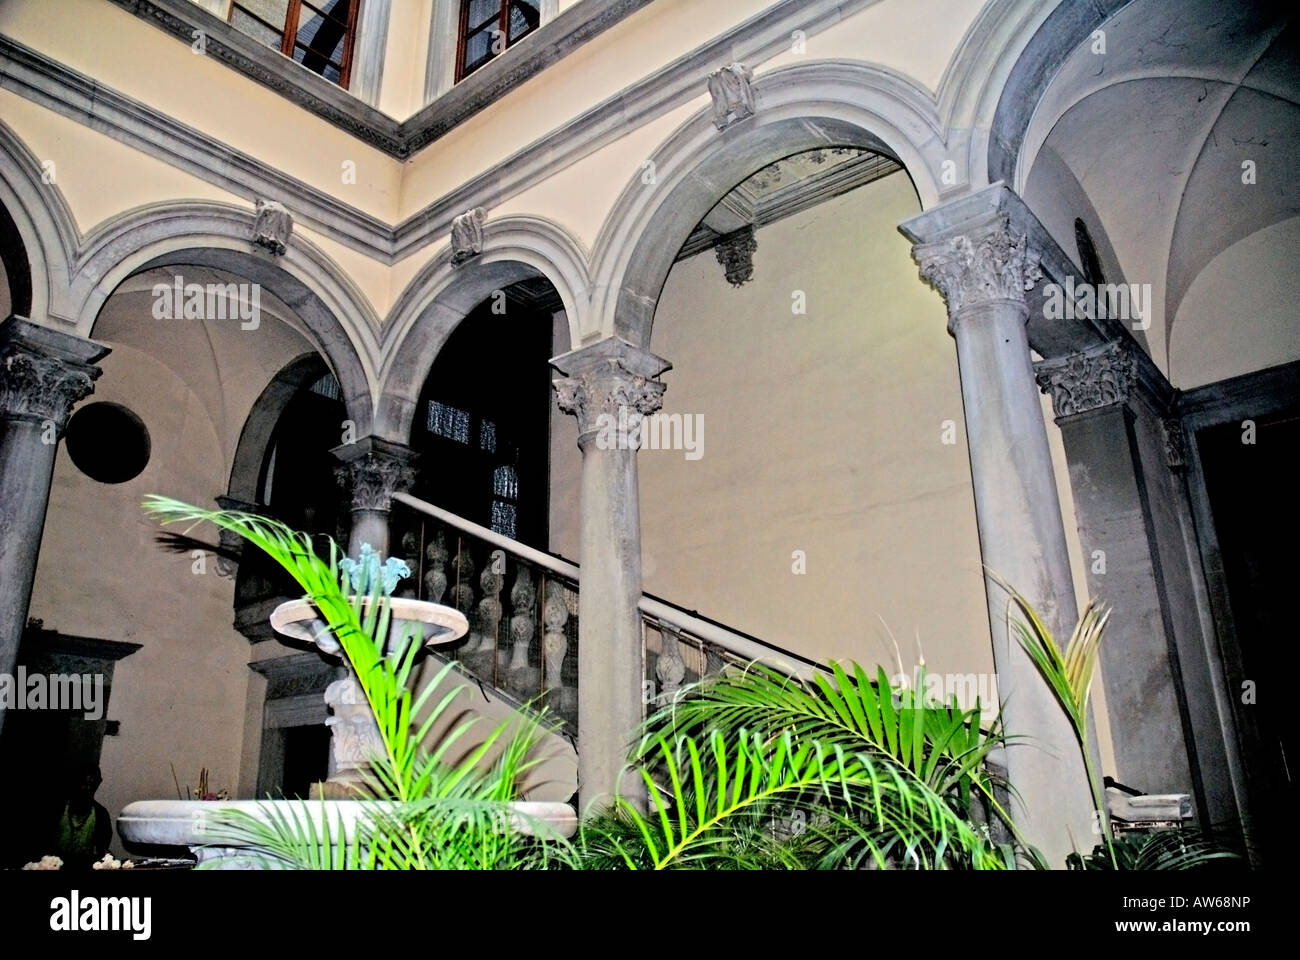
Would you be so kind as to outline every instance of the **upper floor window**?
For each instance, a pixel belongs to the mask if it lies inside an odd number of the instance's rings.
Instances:
[[[456,77],[457,82],[488,62],[518,40],[538,27],[541,19],[540,0],[462,0],[459,30]]]
[[[345,89],[348,85],[352,58],[352,50],[360,0],[233,0],[229,21],[236,29],[292,58],[314,72]]]

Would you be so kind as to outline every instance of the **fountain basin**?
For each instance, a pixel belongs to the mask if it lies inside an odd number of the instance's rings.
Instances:
[[[387,599],[392,619],[398,623],[417,624],[424,646],[449,645],[464,636],[469,628],[467,618],[458,609],[426,601],[398,597]],[[312,643],[328,655],[340,655],[342,651],[337,640],[329,630],[317,607],[306,598],[281,603],[271,614],[270,621],[273,629],[287,636]],[[363,601],[363,607],[368,607],[369,599]]]
[[[125,843],[189,847],[201,865],[210,863],[220,869],[261,869],[266,867],[255,850],[222,837],[218,819],[224,811],[239,810],[268,823],[272,813],[291,817],[304,824],[307,816],[319,831],[326,822],[334,829],[342,823],[346,841],[351,842],[358,822],[394,806],[391,802],[367,800],[260,800],[210,801],[147,800],[128,803],[117,820],[118,833]],[[518,801],[509,804],[512,827],[522,834],[568,838],[577,831],[577,816],[573,807],[565,803]]]

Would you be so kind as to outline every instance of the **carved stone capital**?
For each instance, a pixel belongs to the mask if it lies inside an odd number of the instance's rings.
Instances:
[[[943,295],[947,303],[950,319],[965,307],[982,302],[1007,300],[1024,303],[1026,293],[1042,276],[1037,255],[1028,249],[1025,236],[1012,231],[1007,214],[998,214],[955,235],[940,240],[914,244],[913,255],[920,267],[920,276]]]
[[[720,238],[715,247],[715,256],[724,270],[725,280],[737,288],[752,279],[754,268],[754,255],[757,249],[757,243],[752,225],[748,225]]]
[[[458,265],[481,254],[483,249],[483,228],[486,214],[483,207],[475,207],[453,219],[451,230],[451,263]]]
[[[415,470],[412,463],[413,453],[408,448],[371,438],[365,439],[337,448],[333,452],[344,463],[335,469],[336,478],[344,490],[350,493],[352,511],[390,512],[393,493],[407,491],[415,480]]]
[[[712,101],[713,121],[718,130],[723,130],[735,123],[752,116],[756,110],[752,85],[753,73],[744,63],[734,62],[715,71],[709,76],[707,85]]]
[[[253,243],[266,249],[273,255],[279,256],[285,253],[293,228],[293,217],[281,202],[257,199],[255,209],[255,220],[252,238]]]
[[[666,361],[614,336],[580,349],[551,361],[558,371],[569,376],[555,380],[554,384],[560,409],[575,416],[578,422],[580,446],[600,428],[602,416],[610,417],[612,422],[629,429],[638,425],[641,417],[651,414],[660,408],[666,385],[654,378],[671,367]]]
[[[1126,402],[1137,379],[1136,358],[1128,345],[1115,342],[1101,348],[1057,359],[1041,361],[1035,364],[1036,379],[1043,392],[1051,395],[1057,420],[1107,406]]]
[[[92,363],[108,353],[108,349],[89,341],[31,323],[15,315],[0,325],[0,419],[54,424],[56,432],[62,434],[73,405],[93,392],[94,382],[103,372]]]

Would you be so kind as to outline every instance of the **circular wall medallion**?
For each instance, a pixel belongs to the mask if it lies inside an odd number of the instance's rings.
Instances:
[[[149,462],[151,447],[150,435],[142,420],[124,405],[108,402],[96,402],[78,408],[71,417],[65,431],[64,440],[68,454],[78,469],[93,479],[106,484],[122,483],[137,477]]]

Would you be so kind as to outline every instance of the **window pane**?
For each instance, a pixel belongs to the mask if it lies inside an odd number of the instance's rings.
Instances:
[[[336,378],[331,374],[327,373],[309,387],[311,392],[336,400],[340,398],[340,387]]]
[[[500,14],[500,5],[499,0],[469,0],[469,12],[465,22],[467,31],[476,30],[489,21],[494,21],[498,19]]]
[[[479,441],[480,449],[486,452],[495,453],[496,449],[496,431],[495,422],[488,420],[483,420],[480,424]]]
[[[427,414],[426,425],[428,432],[468,444],[470,417],[467,411],[439,403],[435,401],[430,401]]]
[[[495,532],[516,540],[516,505],[504,503],[495,499],[492,504],[492,512],[491,529]]]
[[[495,469],[493,477],[494,496],[514,500],[518,500],[518,480],[516,472],[512,466],[505,465]]]
[[[283,30],[285,23],[288,8],[289,0],[238,0],[236,10],[240,8],[272,26]]]
[[[295,49],[295,58],[319,73],[327,61],[341,62],[346,31],[344,23],[321,15],[304,4],[302,11],[302,17],[295,41],[310,50],[304,55],[300,55]]]
[[[233,8],[230,24],[236,29],[257,41],[279,50],[281,46],[281,35],[248,15],[238,8]]]
[[[523,0],[511,0],[509,16],[509,42],[512,43],[538,26],[540,21],[540,15],[537,4]]]
[[[490,49],[493,33],[496,29],[494,25],[469,36],[466,40],[464,65],[466,69],[476,66],[490,57],[491,53]]]

